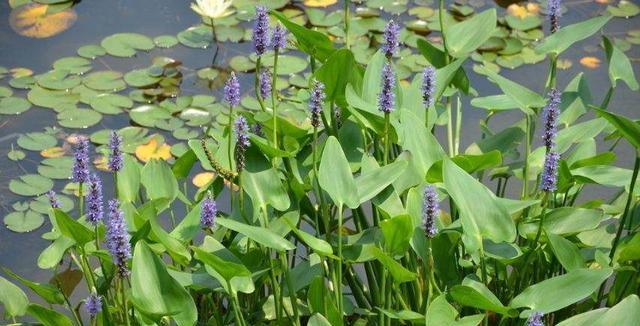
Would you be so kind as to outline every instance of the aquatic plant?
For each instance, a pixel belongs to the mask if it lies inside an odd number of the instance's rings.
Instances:
[[[35,197],[29,202],[18,202],[4,221],[11,230],[30,231],[42,225],[48,214],[51,230],[42,236],[49,243],[36,260],[39,267],[54,274],[49,283],[31,281],[7,269],[3,271],[25,289],[0,276],[0,302],[13,322],[36,320],[47,325],[238,325],[542,325],[546,322],[565,326],[585,323],[631,325],[640,318],[638,197],[635,189],[640,167],[640,128],[635,121],[615,113],[609,103],[620,87],[639,89],[630,61],[616,42],[603,37],[611,87],[591,91],[581,73],[563,88],[558,84],[559,60],[566,50],[599,32],[612,17],[600,16],[560,27],[558,1],[547,3],[552,33],[544,37],[539,17],[528,12],[498,18],[495,8],[479,12],[459,4],[435,11],[415,10],[409,14],[428,19],[430,36],[415,23],[384,22],[387,13],[398,13],[402,2],[344,3],[344,11],[330,12],[269,2],[269,9],[251,1],[229,3],[198,1],[196,13],[216,20],[155,40],[140,34],[120,33],[106,37],[100,45],[79,50],[79,57],[54,62],[52,71],[36,76],[12,76],[8,86],[26,91],[26,99],[0,88],[0,114],[16,114],[36,106],[54,110],[59,127],[18,136],[18,147],[44,156],[35,173],[12,179],[8,188],[17,195]],[[251,53],[193,71],[178,60],[156,56],[149,67],[128,72],[92,71],[91,56],[128,57],[158,47],[180,45],[200,49],[217,42],[217,33],[229,40],[253,42]],[[527,54],[528,64],[546,60],[550,66],[546,78],[528,78],[535,90],[505,77],[497,67],[512,68],[514,47]],[[471,112],[469,105],[487,111],[480,123],[482,136],[464,145],[462,118]],[[91,135],[65,134],[69,130],[97,126],[104,114],[125,116],[134,124],[117,130],[91,130]],[[615,146],[625,141],[636,153],[633,170],[615,165]],[[182,94],[183,73],[210,86],[216,94]],[[496,84],[499,94],[479,94],[478,80]],[[604,194],[594,200],[584,192],[596,184]],[[492,117],[505,116],[518,120],[509,125],[494,122]],[[26,154],[12,148],[9,156],[19,162]],[[253,30],[239,28],[236,22],[252,20]],[[596,137],[613,142],[607,151]]]

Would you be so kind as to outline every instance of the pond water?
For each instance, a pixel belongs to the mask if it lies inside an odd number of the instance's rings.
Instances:
[[[8,68],[27,67],[37,74],[47,72],[56,59],[76,55],[77,48],[89,44],[99,44],[102,39],[112,34],[122,32],[135,32],[153,37],[164,34],[173,35],[199,23],[201,19],[188,7],[188,1],[164,0],[112,0],[108,1],[80,1],[72,8],[77,14],[77,21],[67,30],[52,37],[41,39],[25,37],[16,33],[9,25],[12,9],[7,1],[0,1],[0,65]],[[25,173],[34,173],[41,158],[37,152],[27,152],[27,158],[17,163],[6,157],[12,145],[17,148],[16,139],[22,133],[36,131],[55,125],[56,115],[52,110],[35,107],[20,115],[0,115],[0,217],[13,211],[12,204],[25,199],[8,190],[9,181]],[[114,70],[126,72],[132,69],[148,67],[153,57],[161,55],[181,60],[184,68],[180,94],[210,94],[220,98],[220,87],[210,85],[196,76],[196,70],[211,65],[212,49],[200,50],[178,45],[167,49],[155,49],[149,52],[140,51],[132,58],[99,57],[94,63],[94,70]],[[43,226],[30,233],[15,233],[0,225],[0,266],[8,266],[16,273],[38,281],[46,281],[52,276],[50,271],[38,269],[35,264],[38,254],[50,243],[40,237],[51,228],[48,221]],[[558,83],[562,88],[582,70],[598,104],[608,87],[607,66],[603,51],[588,53],[584,48],[597,47],[601,38],[594,37],[567,51],[562,58],[571,60],[572,67],[559,70]],[[534,65],[523,65],[516,69],[501,69],[503,75],[536,91],[542,91],[548,63],[542,62]],[[463,115],[461,151],[482,135],[477,121],[485,117],[486,111],[470,106],[468,96],[463,101]],[[634,119],[640,118],[638,108],[640,94],[620,85],[609,106],[610,110]],[[561,20],[566,24],[594,16],[606,9],[606,5],[588,1],[565,1],[568,10]],[[640,15],[627,19],[614,19],[605,27],[605,35],[624,38],[626,31],[640,28]],[[225,68],[233,56],[251,53],[250,43],[223,43],[216,65]],[[104,115],[100,123],[85,130],[73,130],[88,134],[104,128],[120,128],[130,124],[128,115]],[[498,88],[471,70],[473,62],[469,60],[466,65],[473,85],[481,96],[497,94]],[[633,161],[632,149],[623,141],[615,150],[618,157],[615,165],[631,169]],[[490,126],[496,131],[521,119],[521,115],[514,112],[500,115],[491,120]],[[602,62],[599,68],[587,69],[578,62],[584,56],[597,56]],[[626,53],[632,59],[635,72],[639,75],[640,46],[633,45]],[[586,200],[603,189],[593,187],[587,190],[582,200]],[[248,90],[253,77],[249,74],[242,74],[244,89]],[[445,128],[438,128],[437,133],[442,144],[446,144]],[[504,9],[491,2],[483,7],[497,6],[502,16]],[[64,182],[56,181],[56,190],[64,186]],[[0,80],[0,85],[6,86],[9,77]],[[338,10],[341,5],[333,5],[328,11]],[[24,91],[14,90],[15,94],[24,95]],[[399,20],[410,19],[405,13]],[[176,142],[169,137],[167,142]]]

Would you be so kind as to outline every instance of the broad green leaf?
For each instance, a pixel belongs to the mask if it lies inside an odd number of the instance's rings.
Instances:
[[[277,18],[296,38],[298,42],[298,48],[302,51],[314,57],[323,63],[335,50],[332,43],[326,34],[316,31],[311,30],[290,21],[282,14],[276,11],[271,11],[271,14]]]
[[[546,233],[551,233],[562,236],[572,235],[581,232],[595,229],[603,219],[603,212],[599,209],[591,209],[571,207],[561,207],[547,211],[543,223],[543,228]],[[528,237],[533,238],[537,232],[539,222],[520,224],[520,232]]]
[[[125,154],[123,168],[117,172],[117,182],[118,198],[123,202],[134,202],[139,195],[140,181],[141,177],[140,172],[140,164],[131,155]]]
[[[194,325],[197,320],[197,311],[196,306],[189,292],[174,279],[168,273],[164,262],[154,254],[147,244],[143,241],[138,241],[135,247],[132,261],[131,280],[131,294],[130,298],[136,308],[154,320],[158,320],[164,316],[171,316],[178,325]]]
[[[611,18],[611,16],[599,16],[587,20],[560,28],[557,32],[545,38],[542,43],[535,48],[536,53],[549,53],[560,54],[576,42],[586,39],[601,29]]]
[[[334,52],[327,60],[314,74],[315,78],[320,81],[325,85],[326,98],[327,102],[334,102],[342,104],[346,104],[345,95],[345,89],[347,84],[358,85],[359,83],[357,72],[357,64],[352,52],[347,49],[341,49]]]
[[[451,160],[470,174],[479,171],[498,166],[502,164],[502,156],[499,150],[495,150],[479,155],[473,155],[463,154],[455,156]],[[438,161],[433,164],[429,170],[426,177],[428,182],[433,183],[442,182],[442,161]]]
[[[242,186],[257,207],[264,209],[269,205],[278,210],[282,211],[287,210],[290,206],[290,199],[280,179],[276,170],[272,168],[268,168],[261,171],[255,171],[244,170],[242,173]]]
[[[345,155],[336,137],[330,136],[327,140],[322,154],[322,158],[320,163],[318,180],[322,189],[326,191],[336,205],[341,206],[345,204],[351,208],[357,208],[359,205],[358,199],[359,199],[355,181],[351,173],[350,167]]]
[[[208,272],[218,280],[232,296],[237,290],[233,285],[234,278],[244,278],[242,281],[250,280],[251,272],[230,252],[223,247],[217,252],[211,253],[196,247],[192,247],[194,251],[194,256],[199,260],[206,264]],[[228,289],[228,285],[231,285],[232,289]]]
[[[318,313],[314,313],[309,319],[307,323],[308,326],[332,326],[332,325],[325,317]]]
[[[462,57],[474,51],[493,35],[496,25],[497,18],[495,9],[489,9],[479,14],[475,14],[470,18],[445,29],[445,35],[448,52],[454,57]]]
[[[81,223],[73,219],[61,210],[57,209],[52,209],[56,220],[57,227],[62,234],[67,237],[75,241],[79,245],[83,245],[94,240],[95,236],[91,230]]]
[[[594,109],[598,115],[604,118],[616,128],[619,133],[637,149],[640,149],[640,125],[633,121],[623,116],[619,115],[606,111],[596,108]]]
[[[41,252],[37,260],[37,264],[39,268],[44,269],[51,269],[57,266],[65,255],[66,251],[70,248],[76,243],[71,239],[64,236],[60,236],[51,244]]]
[[[30,304],[27,311],[30,315],[34,317],[45,326],[73,326],[74,324],[68,317],[63,314],[53,310],[49,309],[37,304]]]
[[[63,293],[56,287],[50,284],[45,284],[31,281],[20,276],[5,268],[3,268],[4,272],[16,279],[26,286],[32,290],[39,296],[44,299],[47,303],[52,304],[65,304]],[[20,299],[20,295],[14,294],[16,295],[16,299]],[[8,294],[12,291],[7,290]],[[5,300],[0,299],[1,302]],[[2,292],[6,292],[3,289]],[[0,288],[2,287],[0,284]]]
[[[436,70],[436,88],[434,97],[437,102],[444,93],[446,89],[453,80],[461,66],[464,62],[468,56],[462,56],[449,64],[441,68]]]
[[[216,223],[221,226],[240,233],[261,244],[279,251],[285,251],[292,250],[296,247],[290,242],[281,236],[266,228],[249,225],[226,218],[217,218]]]
[[[531,310],[521,312],[520,317],[526,317],[533,311],[538,311],[545,314],[556,311],[584,299],[596,291],[600,286],[614,271],[610,268],[602,269],[578,269],[571,271],[566,274],[548,279],[528,287],[511,301],[510,307],[517,308],[527,307]]]
[[[393,256],[401,255],[405,252],[409,245],[409,241],[413,235],[413,231],[414,227],[412,219],[410,215],[399,215],[380,222],[380,228],[382,232],[384,240],[384,247],[385,251]]]
[[[20,288],[1,276],[0,277],[0,302],[4,305],[4,309],[7,314],[14,317],[21,316],[25,314],[29,305],[29,301],[26,295]]]
[[[371,251],[372,255],[384,266],[383,268],[387,269],[396,284],[400,284],[414,280],[417,276],[416,274],[408,270],[404,267],[398,262],[391,257],[384,253],[382,250],[375,246],[371,246]]]
[[[376,168],[371,171],[364,172],[354,180],[358,190],[359,200],[360,204],[364,203],[378,194],[397,179],[404,171],[407,165],[407,161],[396,161],[385,166]]]
[[[330,244],[325,241],[314,236],[306,232],[295,227],[292,223],[285,219],[285,221],[298,238],[316,252],[322,255],[328,256],[333,255],[333,250]]]
[[[462,285],[456,285],[450,289],[449,293],[454,300],[463,305],[485,310],[493,311],[504,315],[513,316],[517,315],[517,312],[503,305],[497,297],[483,284],[470,278],[465,278],[462,283]]]
[[[498,85],[503,92],[514,102],[515,102],[524,113],[529,114],[534,113],[529,109],[542,107],[545,105],[545,101],[543,97],[527,88],[502,76],[491,70],[485,67],[481,67],[479,72],[485,75]]]
[[[632,326],[637,325],[638,321],[640,321],[640,300],[636,294],[633,294],[628,296],[612,307],[598,318],[594,318],[591,325],[596,326],[607,326],[611,325],[622,326]]]
[[[421,314],[414,311],[408,310],[403,310],[397,311],[384,309],[377,307],[376,308],[383,314],[391,319],[400,320],[407,320],[416,322],[422,320],[426,317]]]
[[[152,232],[162,244],[168,251],[172,258],[179,263],[183,265],[188,265],[191,258],[189,251],[185,247],[179,240],[175,238],[166,231],[164,229],[160,224],[155,207],[149,205],[148,209],[152,211],[148,216],[148,220],[150,224]]]
[[[613,87],[616,87],[616,83],[618,79],[624,81],[631,90],[637,91],[640,87],[636,79],[633,68],[629,59],[617,46],[610,41],[607,37],[603,36],[603,42],[606,52],[609,65],[609,71],[608,69],[609,78]]]
[[[191,241],[196,234],[201,230],[200,218],[201,210],[201,204],[197,203],[193,208],[182,220],[170,233],[170,235],[183,242],[187,242]]]
[[[505,207],[500,204],[493,193],[477,180],[468,174],[449,159],[445,158],[443,166],[443,177],[445,186],[449,194],[455,202],[459,210],[463,228],[466,233],[462,236],[471,246],[470,250],[474,251],[480,249],[482,245],[482,238],[487,238],[497,243],[502,242],[511,242],[515,239],[516,231],[514,223]]]
[[[452,305],[447,302],[446,295],[439,295],[430,303],[427,310],[425,324],[428,325],[451,326],[476,326],[481,322],[485,315],[477,315],[467,316],[457,321],[458,312]]]
[[[575,244],[561,236],[556,235],[552,233],[548,233],[547,236],[552,249],[556,257],[563,267],[568,271],[579,269],[585,267],[584,260],[580,253],[578,248]]]
[[[163,198],[173,201],[178,195],[179,190],[177,181],[169,165],[164,160],[152,159],[141,169],[141,183],[145,188],[148,198],[152,200]]]

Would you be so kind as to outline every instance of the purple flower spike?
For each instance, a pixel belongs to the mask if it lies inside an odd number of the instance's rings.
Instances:
[[[79,139],[74,152],[74,160],[72,174],[72,181],[79,183],[84,183],[88,181],[89,175],[89,141],[84,137],[79,138]]]
[[[423,220],[423,227],[426,234],[429,238],[433,238],[437,231],[435,221],[439,214],[439,203],[438,196],[435,189],[432,185],[425,186],[423,197],[423,208],[422,212]]]
[[[60,202],[57,198],[55,191],[51,190],[49,191],[48,191],[46,195],[47,195],[51,208],[59,208],[61,207],[61,203]]]
[[[541,312],[537,312],[537,311],[532,313],[527,321],[527,326],[544,326],[543,318],[543,314]]]
[[[264,70],[266,71],[261,72],[259,76],[259,86],[260,96],[263,100],[264,99],[268,98],[271,94],[272,90],[272,79],[271,75],[268,71]]]
[[[549,151],[546,155],[540,183],[540,190],[547,192],[552,192],[556,190],[557,182],[558,166],[560,155],[553,151]]]
[[[384,32],[384,44],[382,45],[382,49],[386,57],[390,58],[397,52],[399,45],[398,37],[399,37],[400,26],[392,20],[386,25]]]
[[[422,87],[423,97],[423,102],[425,107],[429,108],[434,104],[434,100],[436,83],[436,71],[433,66],[427,66],[423,71],[423,83]]]
[[[544,108],[542,113],[542,117],[544,128],[544,133],[542,136],[542,138],[546,147],[547,151],[551,150],[555,144],[555,140],[557,133],[557,126],[558,118],[560,113],[559,106],[561,102],[561,92],[553,88],[549,93],[549,100],[547,104]]]
[[[122,136],[118,135],[116,131],[111,131],[109,144],[110,156],[109,154],[108,166],[109,170],[114,173],[120,171],[123,167],[123,153],[121,149],[122,141],[123,141]]]
[[[249,138],[248,134],[249,128],[247,121],[244,116],[238,116],[235,122],[235,132],[237,137],[237,141],[235,151],[235,156],[236,164],[238,172],[242,171],[245,166],[245,154],[246,148],[250,145]]]
[[[235,73],[236,72],[232,72],[224,87],[224,98],[227,103],[231,106],[235,106],[239,105],[240,101],[240,85]]]
[[[551,28],[550,26],[551,33],[553,33],[557,32],[560,27],[559,20],[559,19],[561,15],[561,0],[548,0],[547,7],[547,13],[549,17]]]
[[[120,203],[117,199],[113,199],[108,202],[109,210],[109,218],[106,237],[107,239],[107,247],[117,268],[118,275],[123,278],[128,276],[130,273],[127,266],[127,260],[131,258],[131,252],[130,237],[127,230],[127,226],[124,218],[124,214],[119,207]]]
[[[286,47],[286,40],[287,30],[284,28],[279,24],[278,23],[273,30],[271,41],[271,45],[275,51],[283,49]]]
[[[268,12],[267,8],[263,6],[256,6],[256,13],[253,30],[253,42],[255,51],[258,56],[264,54],[267,48],[268,40],[269,27]]]
[[[323,104],[325,100],[326,96],[325,91],[325,86],[321,81],[314,80],[309,101],[309,109],[311,113],[311,124],[317,129],[320,125],[320,115],[322,111]]]
[[[90,296],[86,298],[85,303],[85,309],[92,319],[93,318],[102,310],[102,297],[95,294],[91,294]]]
[[[92,174],[89,178],[88,186],[89,186],[87,197],[87,205],[86,210],[87,220],[95,227],[103,218],[103,204],[102,183],[100,179],[97,174]]]
[[[262,125],[259,123],[257,123],[252,126],[252,132],[256,135],[262,137],[264,136],[264,131],[263,133]]]
[[[215,201],[209,196],[201,202],[201,224],[203,228],[213,228],[215,225],[215,219],[217,215],[217,206]]]
[[[378,106],[379,110],[385,113],[389,113],[393,111],[395,104],[395,77],[394,72],[392,67],[389,63],[385,63],[382,72],[382,82],[381,91],[378,97]]]

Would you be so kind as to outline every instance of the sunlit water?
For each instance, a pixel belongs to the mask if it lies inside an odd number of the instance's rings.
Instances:
[[[69,30],[48,39],[34,39],[17,35],[9,26],[8,19],[11,8],[5,0],[0,2],[0,65],[8,68],[25,67],[32,69],[36,74],[49,70],[53,61],[62,57],[74,56],[78,47],[88,44],[99,44],[104,37],[119,32],[136,32],[153,37],[164,34],[174,34],[198,23],[201,19],[188,8],[188,1],[164,0],[134,0],[83,1],[74,7],[78,15],[77,21]],[[34,173],[37,165],[37,153],[30,152],[26,159],[18,163],[8,160],[6,155],[19,133],[41,130],[45,127],[54,125],[56,121],[55,113],[50,109],[34,108],[18,116],[0,116],[0,218],[12,211],[11,204],[23,199],[7,190],[9,181],[17,176],[27,173]],[[122,71],[147,67],[154,56],[161,55],[179,59],[189,68],[182,83],[182,94],[207,93],[218,94],[219,90],[208,90],[207,84],[194,77],[195,70],[210,65],[212,56],[212,49],[198,50],[178,45],[169,49],[155,49],[149,53],[140,52],[133,58],[100,57],[94,64],[94,70],[111,69]],[[47,223],[32,233],[16,234],[0,225],[0,266],[8,266],[16,273],[38,281],[47,281],[52,272],[36,268],[36,258],[49,242],[41,239],[41,234],[51,229]],[[566,70],[559,70],[558,83],[562,89],[579,71],[584,71],[596,103],[600,102],[608,87],[607,67],[604,51],[588,54],[583,50],[586,44],[597,45],[601,38],[595,37],[570,49],[562,57],[573,60],[573,66]],[[539,64],[522,66],[516,70],[502,69],[502,74],[536,91],[542,91],[548,64],[544,62]],[[469,98],[464,98],[461,147],[462,151],[481,135],[477,120],[485,117],[486,111],[469,106]],[[609,107],[613,111],[634,119],[640,118],[638,106],[640,95],[621,84],[617,89]],[[594,3],[573,1],[565,3],[570,11],[561,19],[564,24],[595,16],[597,12],[605,10],[606,6]],[[500,90],[484,78],[472,72],[470,59],[466,66],[472,85],[481,96],[497,94]],[[640,16],[628,20],[614,19],[605,28],[606,35],[619,36],[628,30],[640,28]],[[105,115],[99,125],[84,131],[88,133],[105,128],[119,128],[129,124],[127,115]],[[224,66],[229,58],[238,54],[249,54],[250,48],[248,44],[223,45],[217,64]],[[519,112],[501,113],[491,121],[492,130],[500,130],[523,117]],[[617,147],[617,166],[631,168],[633,159],[632,149],[624,143]],[[587,187],[581,200],[603,196],[608,199],[615,194],[613,190]],[[603,61],[599,69],[588,69],[580,65],[578,59],[587,55],[594,55]],[[640,56],[640,46],[635,45],[626,54],[633,59],[636,75],[640,75],[637,61]],[[446,144],[445,130],[438,130],[438,136],[442,144]],[[511,196],[515,196],[519,188],[516,182],[512,182]],[[244,76],[244,85],[249,88],[251,76]],[[609,146],[600,144],[600,152]],[[25,95],[22,91],[14,90],[16,94]],[[56,181],[57,190],[63,183]],[[110,189],[111,185],[107,183],[104,189]]]

